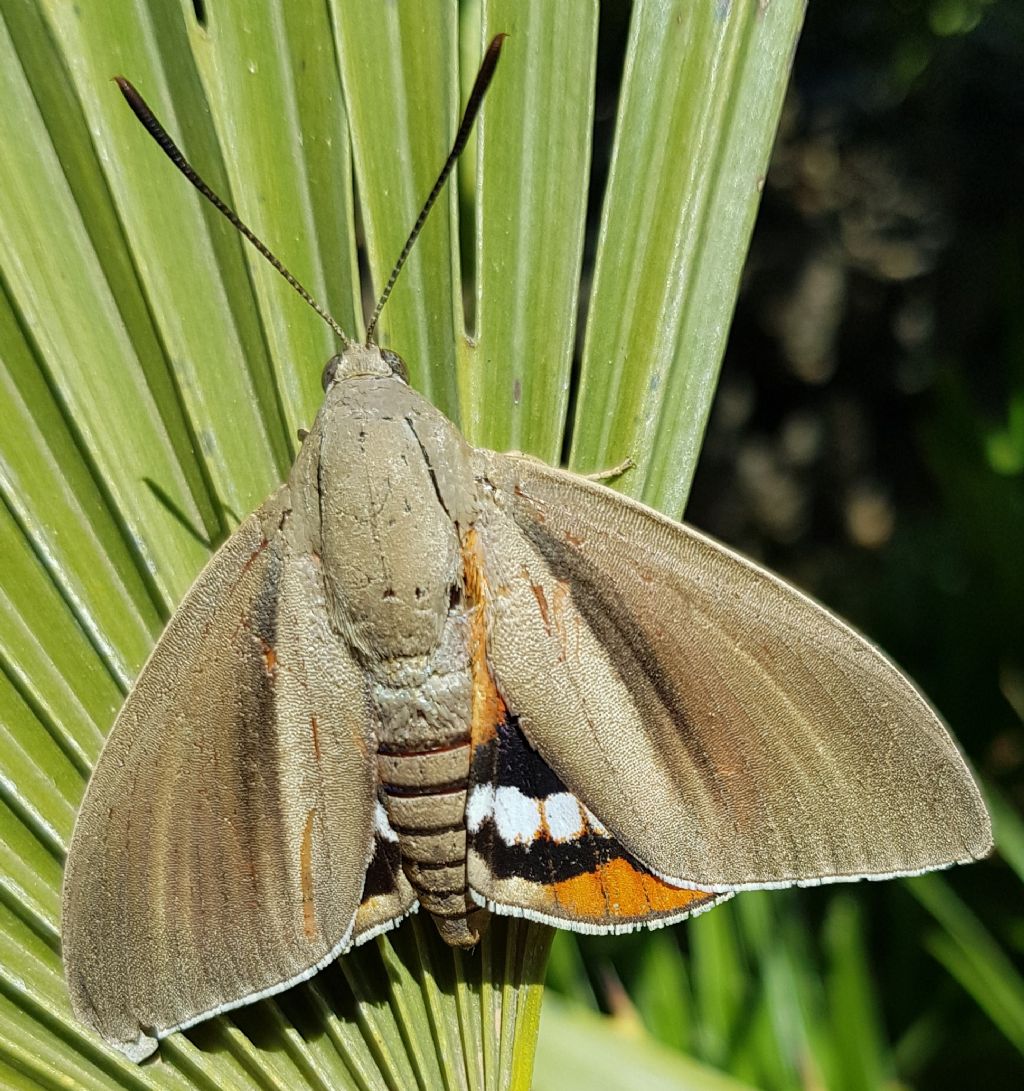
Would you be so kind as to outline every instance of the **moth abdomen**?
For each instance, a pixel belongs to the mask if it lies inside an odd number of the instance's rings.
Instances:
[[[469,894],[466,873],[467,838],[465,820],[471,747],[466,743],[430,750],[401,753],[385,752],[378,754],[381,794],[391,829],[397,838],[404,871],[423,909],[431,914],[446,941],[457,946],[472,946],[479,939],[479,929],[469,924],[469,918],[480,915]]]
[[[465,819],[471,761],[472,674],[467,644],[467,625],[464,613],[457,610],[448,616],[441,642],[433,655],[419,661],[395,660],[380,669],[373,690],[379,718],[377,753],[378,789],[392,835],[397,841],[403,870],[422,908],[431,914],[445,941],[456,946],[472,946],[479,940],[479,928],[469,921],[482,916],[468,893],[466,869],[467,837]]]
[[[411,794],[385,789],[387,796],[387,808],[392,827],[400,834],[404,832],[425,832],[450,828],[464,824],[467,791],[465,780],[456,786],[448,785],[441,786],[435,794],[427,790]]]

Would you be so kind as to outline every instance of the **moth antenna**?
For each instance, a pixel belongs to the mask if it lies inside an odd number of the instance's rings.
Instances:
[[[322,318],[345,344],[352,344],[351,340],[338,323],[244,222],[230,206],[204,181],[169,135],[139,92],[127,78],[118,75],[114,79],[126,101],[142,124],[178,170],[252,245],[277,271],[300,297]]]
[[[449,155],[413,226],[377,303],[367,328],[366,343],[370,345],[382,310],[388,300],[396,281],[429,214],[465,146],[496,68],[506,34],[500,32],[491,41],[483,58],[465,109],[464,114]]]

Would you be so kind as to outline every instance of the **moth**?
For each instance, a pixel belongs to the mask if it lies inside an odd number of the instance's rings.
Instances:
[[[77,818],[64,881],[63,948],[69,994],[79,1020],[138,1062],[174,1030],[288,987],[420,908],[453,947],[473,948],[492,912],[586,932],[615,932],[676,922],[746,889],[906,875],[980,858],[991,848],[989,820],[976,785],[949,733],[920,692],[878,649],[785,581],[705,536],[595,482],[524,456],[471,448],[452,423],[408,385],[405,363],[393,351],[342,336],[344,346],[323,371],[324,400],[286,483],[239,526],[209,562],[174,614],[116,719]],[[120,82],[134,109],[194,184],[205,187],[130,85]],[[492,43],[436,195],[468,132],[502,44]]]

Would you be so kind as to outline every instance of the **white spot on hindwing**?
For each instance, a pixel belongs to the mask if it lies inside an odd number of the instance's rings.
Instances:
[[[557,843],[567,843],[588,835],[610,837],[607,828],[570,792],[554,793],[541,800],[525,795],[515,786],[484,783],[474,786],[468,798],[465,815],[467,831],[476,835],[487,820],[493,821],[498,834],[507,845],[528,844],[545,835]]]
[[[498,833],[506,844],[528,843],[536,839],[541,829],[541,809],[539,800],[524,795],[516,787],[503,785],[495,790],[494,807],[494,820]]]
[[[385,841],[396,843],[398,842],[398,836],[393,829],[390,824],[387,813],[381,801],[377,799],[375,810],[375,831],[380,838]]]
[[[591,833],[597,836],[610,836],[609,831],[592,812],[588,808],[583,807],[586,821]]]
[[[488,783],[474,786],[471,792],[466,806],[465,819],[468,832],[474,834],[478,832],[485,821],[492,816],[494,811],[495,789],[494,785]]]
[[[571,793],[561,792],[549,796],[543,800],[543,811],[548,831],[554,842],[564,842],[573,840],[579,837],[585,832],[583,816],[578,801]]]

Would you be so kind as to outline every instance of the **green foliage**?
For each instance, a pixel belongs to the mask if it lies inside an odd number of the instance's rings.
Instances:
[[[176,175],[125,109],[109,78],[123,72],[138,85],[199,169],[353,335],[373,286],[379,289],[445,153],[484,42],[496,31],[511,32],[493,92],[455,188],[439,202],[384,315],[382,338],[408,360],[414,381],[479,444],[519,448],[587,470],[634,459],[620,486],[678,515],[690,488],[803,9],[799,0],[705,4],[637,0],[626,18],[620,5],[539,0],[368,4],[345,0],[99,3],[0,0],[0,558],[0,1083],[5,1087],[528,1088],[549,931],[499,920],[475,956],[453,955],[421,920],[339,961],[306,985],[168,1039],[157,1063],[131,1068],[71,1020],[58,957],[61,862],[86,778],[120,702],[164,622],[214,545],[280,481],[319,402],[319,370],[333,348],[329,331]],[[999,1042],[1021,1050],[1022,979],[998,935],[939,877],[905,890],[750,894],[673,931],[580,943],[560,932],[549,969],[558,1000],[545,1017],[535,1087],[866,1088],[914,1075],[936,1051],[949,1001],[969,994]],[[894,965],[918,973],[927,959],[927,988],[904,979],[898,990],[918,1022],[894,1030],[885,1016],[893,971],[875,957],[880,906],[912,955],[888,947]],[[982,446],[1006,487],[1019,444],[1016,408]],[[997,832],[1021,877],[1020,820],[1003,806]],[[619,92],[613,141],[594,110]]]

